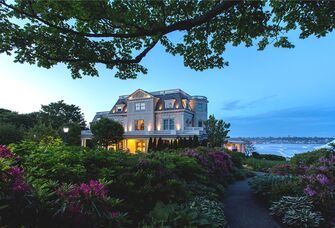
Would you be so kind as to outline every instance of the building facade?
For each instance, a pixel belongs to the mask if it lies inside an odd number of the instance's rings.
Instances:
[[[148,143],[150,137],[162,138],[164,140],[171,140],[180,137],[191,137],[196,135],[201,139],[205,134],[203,126],[208,116],[207,107],[208,101],[205,96],[192,96],[179,89],[149,92],[139,89],[130,95],[124,95],[120,97],[110,111],[102,112],[97,112],[92,122],[96,122],[102,118],[108,118],[117,121],[124,126],[125,133],[124,140],[117,145],[109,145],[112,147],[127,150],[131,152],[140,151],[144,152],[147,151]],[[81,138],[82,146],[86,146],[88,140],[92,139],[93,136],[89,129],[81,132]]]

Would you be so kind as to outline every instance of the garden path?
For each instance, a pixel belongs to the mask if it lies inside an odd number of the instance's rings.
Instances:
[[[248,184],[248,179],[244,180],[238,181],[228,186],[225,191],[224,206],[225,215],[230,228],[281,228],[282,226],[280,225],[271,217],[267,208],[259,202],[257,200],[253,194]]]

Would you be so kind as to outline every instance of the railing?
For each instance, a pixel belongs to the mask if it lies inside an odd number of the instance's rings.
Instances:
[[[144,131],[131,131],[125,132],[124,136],[153,136],[157,135],[166,136],[183,136],[190,135],[188,136],[194,135],[198,135],[203,134],[203,128],[201,127],[188,127],[184,129],[186,130],[164,130]],[[82,130],[81,133],[81,137],[84,138],[91,138],[93,135],[91,131],[89,130]]]

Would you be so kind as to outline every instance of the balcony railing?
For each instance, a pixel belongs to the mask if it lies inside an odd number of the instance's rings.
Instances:
[[[131,131],[125,132],[124,136],[185,136],[200,135],[204,133],[203,128],[201,127],[186,127],[185,130],[160,130],[148,131],[144,130],[136,131]],[[84,130],[82,131],[81,132],[81,137],[84,138],[91,138],[93,135],[90,130]]]

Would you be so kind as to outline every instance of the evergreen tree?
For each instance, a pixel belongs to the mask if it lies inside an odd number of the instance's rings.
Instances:
[[[158,139],[157,146],[157,150],[160,151],[163,149],[163,141],[161,137]]]
[[[187,146],[188,141],[187,143],[187,139],[185,136],[183,139],[183,147],[181,148],[187,148],[188,144]]]
[[[175,139],[173,141],[173,149],[178,149],[178,141],[179,140]]]
[[[153,140],[152,146],[152,150],[155,151],[157,150],[157,141],[155,137]]]
[[[148,144],[148,151],[152,151],[152,142],[153,144],[152,139],[150,136]]]
[[[196,148],[200,146],[200,144],[199,139],[197,135],[194,135],[193,140],[193,148]]]
[[[188,140],[188,144],[187,142],[189,148],[194,148],[193,142],[193,138],[190,136],[189,136]]]

